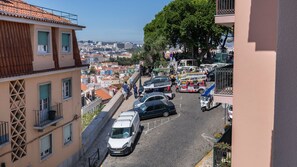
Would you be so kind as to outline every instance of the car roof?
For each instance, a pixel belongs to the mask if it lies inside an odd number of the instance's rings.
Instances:
[[[153,100],[155,101],[150,101],[145,103],[145,104],[147,107],[150,106],[161,104],[167,104],[160,100]]]
[[[116,121],[113,125],[112,127],[115,128],[124,128],[131,127],[131,121],[119,120],[120,121]]]
[[[133,118],[136,116],[137,112],[133,111],[125,111],[127,112],[122,112],[116,120],[112,127],[115,128],[120,128],[131,127],[132,125]]]

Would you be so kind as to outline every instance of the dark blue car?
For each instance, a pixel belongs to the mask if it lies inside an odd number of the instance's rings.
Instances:
[[[170,101],[165,102],[163,101],[151,101],[143,104],[139,107],[138,108],[134,108],[133,110],[138,112],[141,119],[145,119],[157,117],[162,116],[166,117],[172,114],[174,114],[176,113],[176,109],[174,104]]]

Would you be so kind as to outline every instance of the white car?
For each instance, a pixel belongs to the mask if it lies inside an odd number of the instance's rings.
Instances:
[[[111,155],[126,155],[132,152],[134,147],[136,143],[135,142],[137,135],[141,132],[141,128],[139,115],[138,112],[134,111],[128,111],[120,114],[120,115],[114,123],[112,127],[112,131],[110,135],[109,136],[107,147],[108,147],[109,153]]]

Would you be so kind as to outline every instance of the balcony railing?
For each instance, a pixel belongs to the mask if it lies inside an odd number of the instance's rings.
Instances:
[[[233,94],[233,67],[231,68],[217,68],[215,72],[215,85],[216,83],[215,91],[214,93],[218,95],[228,95],[232,96]]]
[[[217,10],[216,14],[219,15],[231,15],[235,13],[235,0],[216,0],[216,8],[217,8],[216,12]]]
[[[9,140],[8,124],[8,122],[6,122],[0,121],[0,145],[1,145],[8,142]]]
[[[49,21],[52,21],[64,23],[78,24],[78,16],[74,14],[69,13],[53,9],[38,6],[32,5],[29,4],[22,1],[16,0],[8,0],[10,1],[0,3],[0,12],[9,14],[13,14],[14,16],[25,17],[41,19]]]
[[[35,110],[35,123],[34,128],[40,130],[42,130],[47,127],[55,124],[63,118],[63,114],[62,107],[63,109],[62,103],[58,103],[58,104],[52,106],[48,109],[42,110]]]

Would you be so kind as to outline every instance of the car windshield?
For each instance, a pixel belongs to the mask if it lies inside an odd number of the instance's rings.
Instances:
[[[178,65],[181,66],[183,66],[181,67],[185,66],[185,62],[182,62]]]
[[[148,95],[147,94],[143,96],[139,101],[143,103],[148,97]]]
[[[111,138],[119,139],[123,138],[127,138],[131,136],[130,132],[130,128],[128,127],[126,128],[112,128]]]

